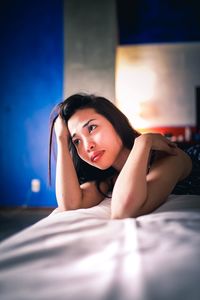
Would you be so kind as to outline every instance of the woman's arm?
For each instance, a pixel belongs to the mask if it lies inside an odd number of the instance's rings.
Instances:
[[[143,134],[136,139],[133,147],[128,158],[117,179],[113,191],[112,202],[111,206],[112,218],[135,217],[139,215],[151,212],[164,202],[173,189],[176,183],[188,175],[191,169],[191,162],[188,156],[167,139],[159,134]],[[163,155],[155,161],[147,175],[148,162],[151,150],[157,150],[162,151]]]
[[[99,193],[96,187],[94,182],[86,183],[80,186],[77,176],[69,150],[68,145],[68,138],[69,134],[68,129],[63,121],[59,115],[55,123],[55,130],[57,145],[57,150],[56,173],[56,196],[58,204],[59,210],[70,210],[74,209],[91,207],[98,204],[102,201],[104,197]],[[105,190],[107,186],[102,186],[103,190]]]

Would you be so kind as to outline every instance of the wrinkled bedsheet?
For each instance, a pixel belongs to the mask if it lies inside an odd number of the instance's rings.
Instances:
[[[110,220],[110,199],[106,199],[97,206],[92,208],[58,213],[54,213],[28,228],[0,243],[0,300],[30,300],[35,299],[40,300],[86,300],[176,300],[200,300],[200,196],[183,195],[179,196],[171,195],[166,203],[153,213],[133,219]]]

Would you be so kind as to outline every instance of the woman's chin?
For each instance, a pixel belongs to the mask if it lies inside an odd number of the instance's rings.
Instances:
[[[111,166],[112,168],[112,164],[94,163],[87,161],[86,161],[88,164],[94,167],[103,171],[104,170],[106,170],[110,168]]]
[[[105,170],[111,167],[111,165],[99,164],[101,163],[97,164],[99,163],[93,163],[86,161],[85,162],[87,163],[93,167],[94,167],[101,170]]]
[[[104,170],[106,170],[110,168],[111,167],[113,166],[109,164],[110,165],[99,165],[101,164],[96,165],[98,164],[94,165],[93,166],[103,171]]]

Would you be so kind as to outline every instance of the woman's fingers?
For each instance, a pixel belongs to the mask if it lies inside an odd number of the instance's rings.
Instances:
[[[164,136],[165,141],[167,145],[166,152],[172,155],[177,155],[178,153],[177,148],[178,148],[176,143],[172,142],[166,138]]]
[[[167,138],[161,134],[154,134],[153,132],[152,137],[153,140],[152,147],[155,150],[163,151],[166,152],[171,155],[177,155],[177,147],[176,143],[175,143],[171,141]]]
[[[54,129],[55,127],[55,132],[57,137],[68,136],[69,132],[68,133],[68,129],[64,121],[61,117],[60,115],[59,115],[56,120],[55,122]]]

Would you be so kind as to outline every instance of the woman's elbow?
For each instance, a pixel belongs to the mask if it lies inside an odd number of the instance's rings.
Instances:
[[[111,205],[111,219],[117,219],[130,218],[134,218],[139,215],[138,214],[140,207],[139,208],[136,201],[135,201],[133,196],[131,197],[126,199],[119,202],[119,201],[115,204]]]
[[[65,200],[64,198],[59,199],[57,198],[58,207],[60,211],[67,211],[79,209],[81,208],[81,202],[79,201],[70,201],[69,199]]]

